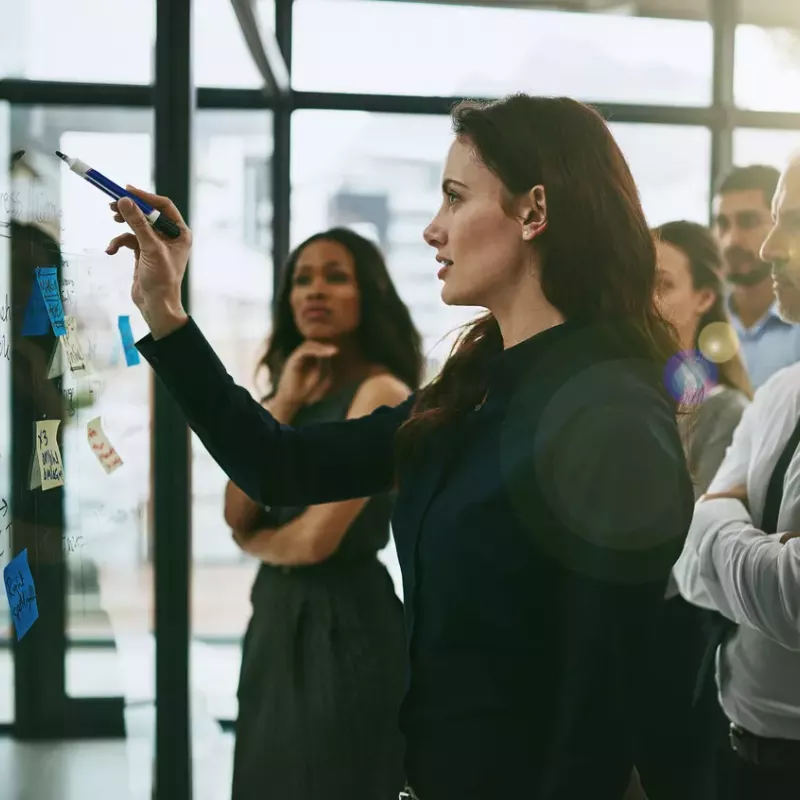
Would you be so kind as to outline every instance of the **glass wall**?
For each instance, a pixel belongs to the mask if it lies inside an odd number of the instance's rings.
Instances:
[[[271,322],[272,278],[271,115],[262,111],[200,111],[195,118],[195,178],[193,202],[193,228],[196,233],[191,268],[191,312],[235,380],[259,396],[265,389],[255,381],[256,365],[262,353]],[[197,696],[214,718],[234,720],[237,714],[236,691],[241,655],[241,640],[250,612],[250,590],[257,564],[236,547],[223,518],[224,491],[227,479],[197,438],[193,436],[192,481],[193,486],[192,677]]]
[[[655,226],[671,220],[686,219],[706,224],[708,220],[709,190],[709,178],[711,166],[710,131],[703,127],[618,123],[611,123],[610,127],[627,160],[640,192],[642,204],[649,223]]]
[[[760,164],[768,164],[780,169],[784,167],[789,157],[795,152],[800,150],[800,131],[759,129],[751,128],[741,128],[734,131],[733,140],[733,153],[734,161],[737,165]]]
[[[741,108],[768,111],[799,112],[800,106],[800,31],[781,28],[764,28],[751,25],[739,25],[736,30],[734,87],[736,105]]]
[[[153,49],[155,38],[155,18],[156,0],[143,0],[129,4],[99,2],[95,0],[72,0],[66,5],[56,0],[26,0],[19,3],[5,2],[0,9],[0,78],[8,77],[67,82],[71,81],[134,84],[147,84],[153,80]]]
[[[652,19],[630,15],[571,13],[540,10],[484,7],[374,0],[295,0],[292,81],[297,90],[412,95],[493,97],[516,91],[542,94],[575,96],[585,100],[701,106],[711,101],[712,33],[709,24],[700,21]],[[706,4],[697,0],[698,15]]]

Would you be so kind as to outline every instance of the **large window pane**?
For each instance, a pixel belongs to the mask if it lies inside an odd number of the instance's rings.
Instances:
[[[424,338],[424,345],[429,357],[440,363],[451,340],[440,342],[453,328],[474,315],[476,310],[447,306],[442,301],[433,250],[422,239],[422,233],[441,202],[440,188],[442,165],[452,138],[450,118],[367,113],[363,112],[301,111],[293,114],[292,139],[292,240],[294,245],[316,232],[335,225],[346,225],[378,241],[387,257],[391,275]]]
[[[300,90],[393,94],[497,96],[519,90],[537,94],[564,94],[594,101],[704,105],[711,99],[712,39],[710,26],[705,22],[596,14],[371,0],[295,0],[292,84]]]
[[[774,130],[743,128],[734,131],[733,144],[733,153],[734,163],[741,166],[752,164],[768,164],[780,169],[784,167],[789,157],[796,151],[800,151],[800,131]]]
[[[193,17],[193,42],[195,49],[193,62],[194,81],[197,86],[239,88],[261,88],[263,80],[248,49],[230,0],[194,0]],[[264,31],[274,32],[274,0],[258,0],[255,4],[258,21]]]
[[[777,28],[764,28],[751,25],[739,25],[736,30],[735,49],[735,101],[739,107],[756,110],[787,111],[800,111],[800,31]]]
[[[155,38],[155,0],[138,0],[132,3],[110,2],[106,0],[69,0],[68,4],[54,0],[8,0],[0,5],[0,77],[17,77],[43,80],[146,84],[153,79],[153,49]]]
[[[443,339],[454,327],[474,315],[475,309],[452,308],[443,304],[431,249],[422,240],[423,229],[439,205],[441,168],[452,137],[449,118],[328,111],[299,111],[293,115],[292,144],[292,239],[295,244],[317,231],[334,224],[347,224],[374,237],[384,248],[400,294],[408,304],[424,337],[426,350],[438,364],[446,354],[453,337]],[[710,159],[710,134],[706,128],[615,123],[610,126],[630,165],[641,194],[644,209],[651,225],[677,218],[708,222]]]
[[[64,528],[39,528],[36,551],[62,557],[66,568],[66,694],[78,698],[122,695],[128,703],[126,725],[130,743],[141,735],[131,726],[134,701],[153,701],[152,582],[148,549],[147,507],[150,493],[150,375],[145,365],[127,367],[119,325],[119,316],[129,316],[135,336],[143,330],[129,296],[134,257],[128,250],[113,259],[101,253],[112,236],[120,232],[101,193],[69,172],[53,154],[56,149],[82,158],[118,182],[152,186],[152,112],[145,110],[28,107],[14,106],[11,110],[11,150],[25,149],[25,156],[15,164],[12,186],[20,201],[16,209],[15,264],[28,269],[54,263],[35,259],[35,236],[47,235],[62,259],[61,297],[65,313],[73,317],[85,369],[73,373],[54,350],[54,358],[39,363],[41,381],[36,384],[61,399],[60,445],[64,463]],[[124,463],[108,474],[91,447],[90,424],[94,419]],[[32,359],[31,339],[23,338],[15,357]],[[149,782],[152,756],[137,766],[139,778]],[[152,755],[152,729],[143,731],[144,743]],[[50,613],[40,605],[40,616]]]
[[[191,268],[191,311],[233,377],[257,396],[265,387],[255,385],[254,372],[270,329],[273,271],[271,255],[271,160],[272,148],[271,117],[268,112],[199,112],[195,118],[195,181],[192,216],[195,238]],[[241,656],[241,641],[250,613],[250,591],[258,562],[239,551],[223,518],[224,489],[227,479],[196,437],[192,437],[193,483],[192,669],[195,697],[211,719],[236,719],[237,713],[236,692]],[[213,753],[215,797],[229,795],[232,765],[232,737],[223,737],[213,724],[195,728],[194,747],[196,763],[199,752]]]
[[[610,127],[626,157],[639,190],[644,210],[650,224],[654,226],[673,219],[687,219],[706,224],[708,220],[710,167],[710,132],[706,128],[678,126],[612,123]]]

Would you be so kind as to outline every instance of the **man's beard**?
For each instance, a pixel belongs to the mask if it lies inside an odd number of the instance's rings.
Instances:
[[[751,266],[745,271],[737,271],[733,270],[729,267],[726,276],[726,280],[731,284],[744,287],[751,287],[760,284],[770,276],[772,268],[772,264],[756,259],[745,259],[740,254],[738,258],[728,258],[726,253],[726,259],[729,266],[732,260],[741,263],[746,260],[750,262]]]

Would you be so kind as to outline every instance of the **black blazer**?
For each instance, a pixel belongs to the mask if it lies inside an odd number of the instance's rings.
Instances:
[[[646,681],[645,664],[653,623],[663,603],[666,580],[691,522],[693,496],[672,406],[660,388],[660,376],[620,329],[565,323],[512,347],[487,364],[488,400],[449,429],[432,437],[412,464],[401,470],[393,527],[404,583],[410,674],[400,722],[407,741],[407,777],[421,800],[528,798],[539,800],[620,800],[628,783],[637,741],[637,713]],[[249,495],[264,505],[305,505],[373,495],[395,484],[394,437],[411,410],[413,398],[396,408],[382,408],[365,418],[293,429],[279,424],[242,388],[235,385],[193,321],[159,342],[147,337],[137,345],[185,413],[191,427],[231,479]]]

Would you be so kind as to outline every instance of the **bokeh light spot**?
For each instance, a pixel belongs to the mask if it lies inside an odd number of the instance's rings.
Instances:
[[[718,364],[725,363],[734,357],[739,349],[739,341],[735,329],[727,322],[713,322],[703,328],[698,337],[698,347],[702,355],[711,362]]]
[[[677,354],[668,361],[664,371],[664,384],[668,392],[677,402],[696,405],[702,403],[709,389],[716,383],[719,371],[713,362],[705,358],[702,353],[695,351],[685,351]]]

